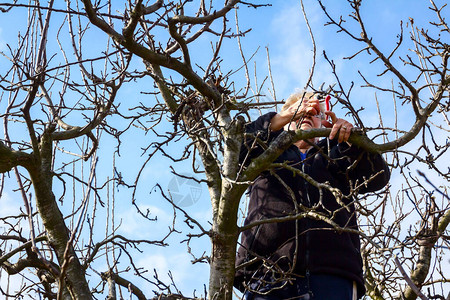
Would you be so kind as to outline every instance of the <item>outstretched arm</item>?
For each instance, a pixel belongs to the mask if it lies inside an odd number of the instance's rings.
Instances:
[[[296,102],[289,106],[288,108],[273,116],[270,126],[271,131],[277,131],[282,129],[286,125],[291,122],[296,122],[300,120],[307,115],[313,116],[320,113],[320,109],[319,100],[315,99],[304,99]],[[291,129],[293,130],[296,129],[295,124]]]

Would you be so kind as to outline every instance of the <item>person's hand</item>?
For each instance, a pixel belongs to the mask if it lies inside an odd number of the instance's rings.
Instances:
[[[290,130],[296,129],[296,122],[305,117],[308,116],[312,117],[317,115],[320,113],[320,109],[319,100],[315,99],[303,99],[303,102],[298,101],[289,106],[287,109],[283,110],[275,115],[271,120],[270,128],[273,132],[281,129],[287,124],[291,124]]]
[[[332,128],[329,137],[330,139],[334,139],[338,133],[338,143],[347,142],[350,136],[352,128],[354,127],[351,123],[343,119],[337,118],[334,112],[330,111],[325,111],[325,114],[330,117],[332,121],[331,123],[325,120],[322,120],[322,124],[323,126],[328,128]]]
[[[280,113],[283,117],[289,118],[291,120],[296,121],[306,115],[310,116],[314,116],[319,114],[320,113],[320,109],[319,100],[315,99],[303,99],[303,100],[300,105],[300,101],[298,101],[294,103],[288,108]]]

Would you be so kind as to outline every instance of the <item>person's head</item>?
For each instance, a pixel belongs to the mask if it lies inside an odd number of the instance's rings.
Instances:
[[[281,109],[283,111],[290,107],[292,105],[296,103],[298,105],[303,101],[307,100],[314,96],[314,93],[310,92],[303,91],[301,92],[297,92],[289,96],[283,105]]]
[[[295,93],[288,97],[281,109],[283,111],[287,109],[292,106],[298,107],[302,102],[307,103],[309,99],[314,99],[317,95],[316,93],[303,91],[301,92]],[[313,116],[307,115],[298,121],[301,121],[300,128],[306,130],[314,128],[318,128],[322,127],[322,124],[320,116]],[[285,130],[295,130],[297,127],[297,122],[293,122],[286,125]]]

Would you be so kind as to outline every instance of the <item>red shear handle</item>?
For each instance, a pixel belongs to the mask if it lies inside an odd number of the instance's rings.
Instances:
[[[330,102],[331,96],[329,95],[327,95],[325,99],[326,110],[329,111],[330,109]]]

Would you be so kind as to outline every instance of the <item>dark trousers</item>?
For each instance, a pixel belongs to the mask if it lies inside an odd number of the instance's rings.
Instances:
[[[338,276],[317,274],[310,274],[309,279],[305,278],[298,278],[295,282],[286,284],[283,288],[277,289],[269,285],[261,285],[261,283],[254,283],[250,285],[251,289],[260,291],[261,294],[248,291],[245,294],[245,299],[248,300],[301,300],[351,300],[356,299],[356,287],[352,281]]]

